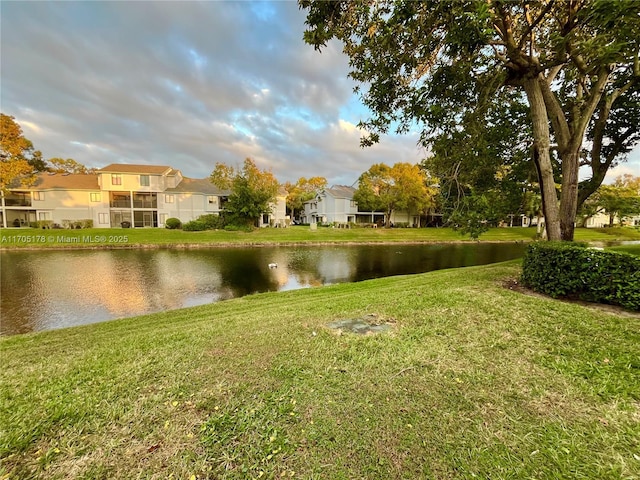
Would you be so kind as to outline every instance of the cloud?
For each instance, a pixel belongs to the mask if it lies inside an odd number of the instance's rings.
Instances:
[[[368,114],[353,93],[354,84],[348,77],[348,61],[334,41],[319,53],[302,41],[305,15],[294,2],[2,2],[2,87],[0,94],[3,113],[15,116],[27,136],[45,157],[73,158],[89,166],[99,167],[115,162],[162,164],[182,169],[186,176],[207,177],[217,162],[239,164],[249,156],[263,168],[270,168],[280,181],[295,181],[298,177],[326,176],[330,183],[351,184],[374,163],[419,162],[426,154],[417,145],[417,135],[384,136],[380,144],[363,150],[359,145],[361,133],[355,125]]]

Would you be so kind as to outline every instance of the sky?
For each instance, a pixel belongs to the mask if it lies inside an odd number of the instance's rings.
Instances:
[[[0,107],[3,113],[15,117],[25,135],[46,158],[72,158],[86,166],[100,168],[112,163],[165,165],[180,169],[186,177],[207,178],[218,162],[239,167],[248,156],[262,169],[272,171],[280,182],[294,182],[301,177],[323,176],[330,185],[351,185],[374,163],[420,162],[429,153],[418,145],[418,133],[382,136],[380,144],[362,149],[357,123],[369,117],[353,89],[355,85],[348,77],[348,61],[337,42],[331,43],[320,53],[302,41],[305,15],[295,2],[204,1],[16,2],[0,1]],[[608,180],[627,172],[640,177],[640,146],[626,162],[609,173]]]

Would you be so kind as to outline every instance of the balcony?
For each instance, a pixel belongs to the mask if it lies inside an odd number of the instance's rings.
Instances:
[[[31,199],[29,198],[12,198],[8,197],[6,198],[5,199],[5,206],[8,207],[30,207],[32,206]]]
[[[133,207],[136,208],[157,208],[157,201],[154,197],[153,199],[148,199],[142,200],[134,199],[133,203]]]

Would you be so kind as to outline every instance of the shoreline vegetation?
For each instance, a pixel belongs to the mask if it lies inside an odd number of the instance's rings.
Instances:
[[[402,243],[411,244],[432,243],[489,242],[528,242],[536,239],[536,228],[514,227],[492,228],[477,240],[464,236],[450,228],[376,229],[364,228],[342,229],[321,227],[313,231],[307,226],[294,226],[286,228],[269,228],[257,229],[249,232],[237,231],[213,230],[198,232],[152,228],[144,229],[100,229],[96,228],[73,230],[54,229],[50,230],[25,228],[13,229],[0,229],[0,250],[23,250],[97,248],[188,248],[279,245],[318,245],[335,244]],[[601,243],[640,240],[640,229],[619,228],[576,229],[575,242]]]
[[[0,478],[68,479],[129,478],[239,479],[252,478],[566,478],[615,479],[640,477],[640,316],[528,294],[514,287],[520,275],[520,261],[297,290],[257,294],[201,306],[65,329],[0,338]],[[333,324],[355,319],[389,328],[386,332],[364,335],[330,328]],[[593,231],[588,242],[620,240],[620,236]],[[522,240],[496,232],[505,242]],[[450,231],[438,241],[458,235]]]

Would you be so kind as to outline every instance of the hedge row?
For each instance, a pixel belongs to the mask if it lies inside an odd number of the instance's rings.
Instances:
[[[524,256],[522,280],[524,285],[538,292],[546,294],[555,298],[560,297],[578,298],[587,301],[617,305],[636,311],[640,311],[640,257],[620,252],[602,251],[575,244],[544,242],[529,244]]]

